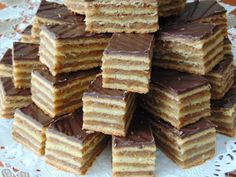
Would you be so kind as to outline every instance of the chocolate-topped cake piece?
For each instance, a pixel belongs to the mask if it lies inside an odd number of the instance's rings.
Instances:
[[[50,126],[46,133],[47,140],[46,143],[45,159],[46,163],[50,164],[55,167],[66,171],[80,175],[85,174],[89,168],[96,159],[97,156],[102,152],[106,145],[108,138],[104,134],[95,132],[90,134],[83,130],[82,129],[83,117],[83,113],[81,109],[73,113],[63,116],[59,118],[54,122]],[[74,160],[67,160],[72,159]]]
[[[215,152],[216,134],[215,125],[206,119],[202,119],[190,125],[188,125],[180,129],[177,129],[167,122],[158,117],[153,116],[149,116],[149,120],[153,128],[153,132],[155,136],[157,146],[171,159],[178,165],[182,168],[188,168],[199,165],[205,162],[205,161],[214,157]]]
[[[14,119],[12,131],[12,136],[14,140],[25,146],[31,150],[35,153],[39,155],[44,155],[45,147],[46,136],[45,133],[46,129],[54,120],[49,117],[49,116],[45,115],[43,111],[36,106],[36,105],[32,103],[27,106],[20,109],[16,110],[14,117]]]
[[[27,26],[23,32],[21,34],[21,42],[28,43],[33,43],[38,44],[39,42],[39,40],[38,40],[32,36],[32,25],[28,25],[30,26]]]
[[[50,72],[47,69],[35,70],[32,73],[31,87],[32,95],[32,99],[36,105],[52,118],[70,113],[74,112],[78,108],[82,107],[82,96],[84,92],[88,87],[90,83],[96,76],[100,71],[99,67],[98,68],[85,71],[80,71],[68,74],[69,73],[61,74],[56,76],[52,76]]]
[[[148,174],[148,176],[155,176],[155,171],[156,149],[155,140],[152,131],[151,127],[148,122],[149,114],[147,114],[139,108],[135,111],[133,119],[126,137],[121,137],[113,136],[112,139],[112,176],[144,176]]]
[[[8,77],[3,77],[1,78],[0,79],[0,92],[2,93],[0,96],[0,103],[1,101],[0,110],[0,116],[6,118],[13,118],[15,110],[15,109],[23,107],[27,105],[31,102],[31,94],[30,89],[19,89],[15,88],[13,83],[12,78]]]
[[[35,69],[41,69],[44,67],[42,63],[39,60],[39,45],[37,44],[25,43],[19,42],[15,42],[13,45],[13,72],[14,84],[16,88],[30,88],[31,86],[30,82],[31,78],[31,71],[33,71]]]
[[[215,67],[219,62],[223,60],[224,54],[223,46],[224,40],[224,36],[222,33],[222,28],[219,27],[213,24],[204,23],[196,22],[191,23],[183,23],[185,24],[177,23],[168,25],[162,29],[157,37],[154,52],[154,57],[153,61],[154,65],[167,69],[172,69],[177,70],[182,72],[186,72],[201,75],[205,75]]]
[[[13,70],[12,65],[12,51],[11,49],[7,49],[7,50],[3,56],[0,61],[0,76],[3,77],[12,77],[12,68]]]
[[[76,24],[81,25],[79,24],[84,24],[84,16],[82,15],[77,15],[73,13],[65,6],[54,2],[42,1],[38,9],[34,18],[32,32],[33,36],[37,38],[39,37],[39,34],[41,30],[40,28],[44,25],[66,24],[68,25],[71,24]]]
[[[85,24],[78,25],[77,23],[72,25],[47,25],[42,28],[40,44],[40,61],[46,65],[49,69],[53,76],[63,73],[75,72],[81,70],[87,70],[101,66],[101,62],[102,54],[109,41],[111,34],[94,34],[85,32]]]
[[[108,45],[103,54],[102,63],[102,67],[103,87],[105,88],[125,90],[131,92],[139,93],[143,94],[149,92],[149,84],[151,69],[151,64],[153,53],[154,35],[148,34],[127,34],[121,33],[123,34],[114,33]]]
[[[226,177],[236,177],[236,170],[233,171],[225,173]]]
[[[185,126],[195,122],[202,118],[210,115],[210,100],[211,96],[210,91],[210,86],[206,78],[200,76],[184,73],[179,72],[171,70],[167,70],[154,67],[152,70],[152,76],[151,81],[150,92],[145,95],[140,97],[143,103],[144,108],[149,111],[155,115],[160,117],[171,124],[175,127],[179,129]]]
[[[133,112],[135,108],[135,94],[124,91],[112,89],[107,89],[102,87],[102,77],[98,76],[90,85],[88,89],[83,96],[83,104],[84,118],[83,129],[100,132],[110,135],[125,136],[127,132],[132,116]]]
[[[225,56],[223,60],[210,72],[206,75],[206,77],[211,85],[211,99],[215,99],[214,100],[218,99],[222,99],[232,86],[234,82],[234,70],[235,70],[233,62],[233,58],[230,56]]]

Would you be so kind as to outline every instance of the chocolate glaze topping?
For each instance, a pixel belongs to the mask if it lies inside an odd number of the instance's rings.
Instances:
[[[115,33],[112,37],[107,47],[104,52],[107,54],[116,54],[120,55],[125,54],[125,55],[146,56],[151,56],[154,40],[154,35],[148,34],[129,34],[119,33],[121,34]]]
[[[236,70],[234,73],[234,84],[231,88],[222,99],[218,100],[212,100],[211,103],[212,109],[221,108],[225,109],[223,108],[229,109],[233,107],[236,103]]]
[[[74,14],[70,11],[68,10],[66,6],[56,3],[50,2],[46,2],[48,1],[43,0],[40,5],[38,10],[36,14],[37,17],[45,18],[51,20],[61,22],[68,24],[77,24],[84,23],[84,16],[82,15],[78,15]]]
[[[224,59],[225,60],[223,60],[217,65],[215,67],[211,72],[220,74],[222,75],[226,70],[229,66],[229,65],[233,64],[233,60],[232,56],[225,56]]]
[[[175,135],[181,138],[185,138],[191,136],[195,134],[209,129],[217,127],[212,122],[206,119],[202,119],[193,124],[188,125],[180,129],[178,129],[174,127],[169,123],[165,121],[160,118],[156,117],[153,117],[150,121],[153,126],[154,129],[152,130],[157,131],[161,131],[166,132],[167,130],[174,134]]]
[[[25,28],[25,29],[22,33],[22,34],[27,35],[31,35],[31,33],[32,25],[30,25]]]
[[[80,143],[82,143],[91,138],[95,134],[89,134],[85,132],[87,131],[82,130],[83,118],[83,113],[82,109],[81,109],[76,112],[75,113],[63,116],[50,125],[49,129],[52,130],[59,132],[74,139],[75,140]]]
[[[236,170],[233,171],[225,173],[226,177],[236,177]]]
[[[31,93],[30,89],[16,89],[14,86],[14,82],[13,84],[12,78],[8,77],[2,77],[4,78],[0,78],[0,83],[3,90],[6,96],[27,96],[31,95]]]
[[[38,50],[39,52],[39,45],[37,44],[24,43],[20,42],[15,42],[13,45],[13,59],[16,60],[34,60],[38,61],[39,59]]]
[[[51,85],[57,87],[64,86],[68,83],[75,80],[80,79],[87,77],[91,75],[95,75],[101,72],[102,71],[98,68],[96,68],[84,71],[80,71],[69,73],[65,73],[59,74],[56,76],[51,75],[50,71],[47,69],[45,68],[41,70],[36,70],[32,72],[35,74],[46,82],[47,82]]]
[[[219,28],[216,25],[212,24],[204,23],[192,22],[194,23],[178,24],[174,24],[168,25],[161,30],[160,29],[160,34],[159,36],[160,38],[169,37],[186,39],[187,40],[192,41],[204,39],[210,36],[216,32]]]
[[[103,98],[120,99],[124,100],[128,97],[128,93],[129,92],[116,89],[111,89],[103,88],[102,85],[102,76],[98,76],[90,85],[87,91],[87,92],[84,93],[84,96],[91,96],[99,98]]]
[[[79,24],[81,25],[75,24],[73,25],[55,25],[43,26],[42,29],[45,32],[53,38],[54,40],[59,39],[63,40],[64,39],[68,39],[85,38],[89,38],[93,37],[94,38],[105,37],[109,37],[112,35],[110,34],[93,34],[85,31],[85,24]]]
[[[208,80],[205,78],[201,76],[185,73],[180,72],[172,70],[163,69],[156,67],[155,66],[152,70],[152,76],[151,81],[154,87],[157,86],[174,95],[178,95],[206,85],[209,85]]]
[[[3,56],[0,62],[0,64],[3,64],[12,65],[12,50],[10,49],[8,49]]]
[[[47,115],[33,103],[32,103],[27,106],[20,109],[17,111],[21,112],[27,116],[28,116],[40,123],[43,127],[46,127],[50,125],[53,121],[54,120]]]
[[[126,137],[119,137],[117,136],[113,137],[113,145],[116,147],[138,146],[141,148],[144,146],[149,145],[155,145],[155,140],[152,131],[151,126],[150,126],[148,121],[146,120],[149,118],[149,114],[145,111],[138,109],[137,109],[135,113],[129,129],[128,133]]]

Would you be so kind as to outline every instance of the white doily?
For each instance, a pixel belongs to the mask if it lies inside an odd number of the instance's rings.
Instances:
[[[8,120],[0,119],[0,176],[5,177],[76,177],[75,175],[63,172],[52,167],[44,163],[43,157],[39,157],[35,155],[30,151],[24,148],[12,140],[11,135],[12,120]],[[231,138],[221,135],[217,135],[217,153],[214,159],[208,161],[200,166],[186,170],[182,170],[162,153],[157,150],[157,161],[156,174],[160,177],[225,177],[225,172],[231,171],[236,169],[236,139]],[[38,6],[39,0],[0,0],[0,8],[2,3],[9,5],[4,9],[0,10],[0,58],[7,48],[12,46],[12,42],[16,41],[20,38],[19,31],[22,31],[28,24],[32,22],[32,18]],[[85,177],[111,177],[111,148],[109,145],[104,152],[98,158],[89,172]],[[236,46],[236,29],[232,27],[229,31],[231,40],[233,40],[233,45]],[[235,18],[229,17],[230,26],[236,26],[236,22]],[[231,6],[226,5],[226,7],[229,12],[236,8]],[[234,52],[236,55],[236,51],[234,48]]]

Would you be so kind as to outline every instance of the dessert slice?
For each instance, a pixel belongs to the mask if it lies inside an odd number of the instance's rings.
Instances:
[[[211,97],[210,90],[210,85],[205,77],[183,73],[171,70],[167,70],[158,68],[153,68],[152,78],[151,83],[150,92],[146,95],[141,98],[143,107],[150,112],[168,122],[178,129],[187,125],[195,122],[204,117],[210,116],[210,101]]]
[[[65,7],[66,5],[67,7],[67,8],[73,12],[84,15],[85,13],[85,11],[87,3],[89,3],[89,1],[85,0],[64,0]]]
[[[156,146],[153,134],[152,133],[151,127],[147,121],[148,115],[141,111],[137,111],[134,115],[134,117],[126,137],[113,136],[112,141],[112,177],[122,177],[126,176],[135,177],[155,177],[155,170],[156,150]]]
[[[23,32],[21,34],[21,42],[26,43],[31,43],[38,44],[39,42],[40,41],[36,38],[32,36],[32,31],[31,33],[32,29],[32,25],[28,25],[30,26],[27,26]]]
[[[158,20],[158,5],[157,0],[99,0],[93,0],[86,8],[85,13],[86,11],[86,19],[85,17],[86,25],[86,30],[91,32],[100,33],[107,33],[105,32],[113,33],[117,33],[121,32],[130,33],[134,32],[139,33],[150,33],[155,32],[159,29]]]
[[[106,88],[126,90],[127,91],[141,93],[147,93],[149,89],[149,84],[151,69],[151,63],[153,51],[154,36],[147,34],[114,34],[111,39],[107,47],[104,52],[102,60],[103,61],[102,65],[102,69],[103,87]]]
[[[12,50],[10,49],[8,49],[5,53],[0,61],[0,77],[12,77],[13,74],[11,73],[13,72],[12,69],[13,71],[12,62]]]
[[[56,75],[60,73],[74,72],[80,70],[86,70],[100,66],[102,62],[101,60],[103,51],[107,45],[111,35],[109,34],[93,34],[85,32],[85,25],[79,25],[81,26],[75,25],[59,25],[47,26],[43,27],[40,36],[40,61],[46,65],[49,69],[52,75]]]
[[[46,137],[47,139],[46,144],[45,159],[46,163],[50,164],[55,167],[59,169],[80,175],[82,175],[86,173],[88,169],[93,163],[105,147],[107,143],[108,138],[103,134],[99,133],[95,133],[89,134],[82,130],[83,116],[82,110],[81,109],[74,113],[63,116],[56,121],[52,124],[50,126],[46,133]]]
[[[82,97],[83,93],[88,87],[90,83],[96,76],[100,71],[100,69],[96,68],[95,69],[84,71],[76,72],[68,74],[61,74],[54,77],[47,69],[43,70],[36,70],[32,72],[31,88],[32,94],[32,99],[35,104],[47,114],[51,117],[55,117],[74,112],[78,108],[82,107]]]
[[[199,165],[210,159],[214,157],[215,153],[216,135],[215,125],[206,119],[202,119],[195,123],[182,128],[179,130],[174,127],[161,119],[155,117],[150,119],[150,121],[153,127],[153,132],[155,136],[156,140],[157,147],[161,149],[164,153],[178,165],[182,168],[188,168]]]
[[[80,15],[73,14],[70,10],[68,10],[66,6],[54,2],[50,2],[43,0],[40,5],[38,9],[34,18],[32,32],[33,37],[34,37],[37,39],[39,39],[39,35],[41,30],[41,27],[44,25],[67,24],[66,25],[76,24],[80,25],[81,23],[84,24],[84,16]]]
[[[39,57],[38,53],[39,45],[37,44],[23,43],[19,42],[15,42],[13,45],[13,76],[14,84],[16,88],[30,88],[31,86],[30,82],[31,80],[31,71],[35,69],[39,69],[43,68],[43,64],[39,61]]]
[[[13,83],[12,78],[8,77],[2,77],[4,78],[0,78],[0,116],[4,118],[13,118],[15,110],[18,108],[21,108],[31,103],[31,94],[30,89],[17,89],[15,88]]]
[[[206,75],[206,76],[208,80],[211,85],[211,99],[220,99],[224,97],[224,96],[229,90],[233,84],[234,82],[234,68],[233,61],[232,57],[228,56],[225,56],[225,59],[220,62],[213,70]]]
[[[43,113],[43,111],[38,108],[35,104],[32,103],[27,106],[20,109],[17,109],[14,116],[14,119],[12,131],[12,136],[14,140],[25,146],[31,150],[38,155],[44,155],[45,148],[46,136],[45,132],[50,123],[54,120],[53,119]]]
[[[161,17],[165,17],[174,15],[178,15],[184,10],[186,2],[186,0],[157,0],[159,4],[158,11],[159,9],[159,16]]]
[[[102,77],[98,76],[90,85],[88,91],[85,92],[83,98],[83,104],[84,118],[83,129],[100,132],[104,133],[104,134],[120,136],[125,136],[127,132],[132,116],[133,112],[135,108],[135,94],[124,91],[119,90],[107,89],[102,87]]]

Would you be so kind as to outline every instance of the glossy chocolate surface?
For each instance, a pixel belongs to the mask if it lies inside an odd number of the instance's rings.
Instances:
[[[13,47],[13,60],[34,60],[38,61],[39,59],[39,53],[38,55],[39,50],[39,46],[38,44],[34,44],[19,42],[14,42]]]
[[[225,56],[224,60],[223,60],[217,65],[215,67],[211,72],[216,73],[222,75],[226,70],[229,66],[229,65],[233,64],[233,58],[230,56]]]
[[[229,172],[227,172],[226,175],[225,173],[226,177],[236,177],[236,170],[233,171]]]
[[[8,49],[3,56],[0,62],[0,64],[3,64],[12,65],[12,50],[10,49]]]
[[[177,96],[177,95],[185,93],[193,90],[194,89],[204,86],[209,85],[208,80],[205,78],[201,76],[185,73],[172,70],[157,68],[159,67],[154,67],[152,70],[152,77],[151,79],[152,87],[158,87],[163,90]]]

